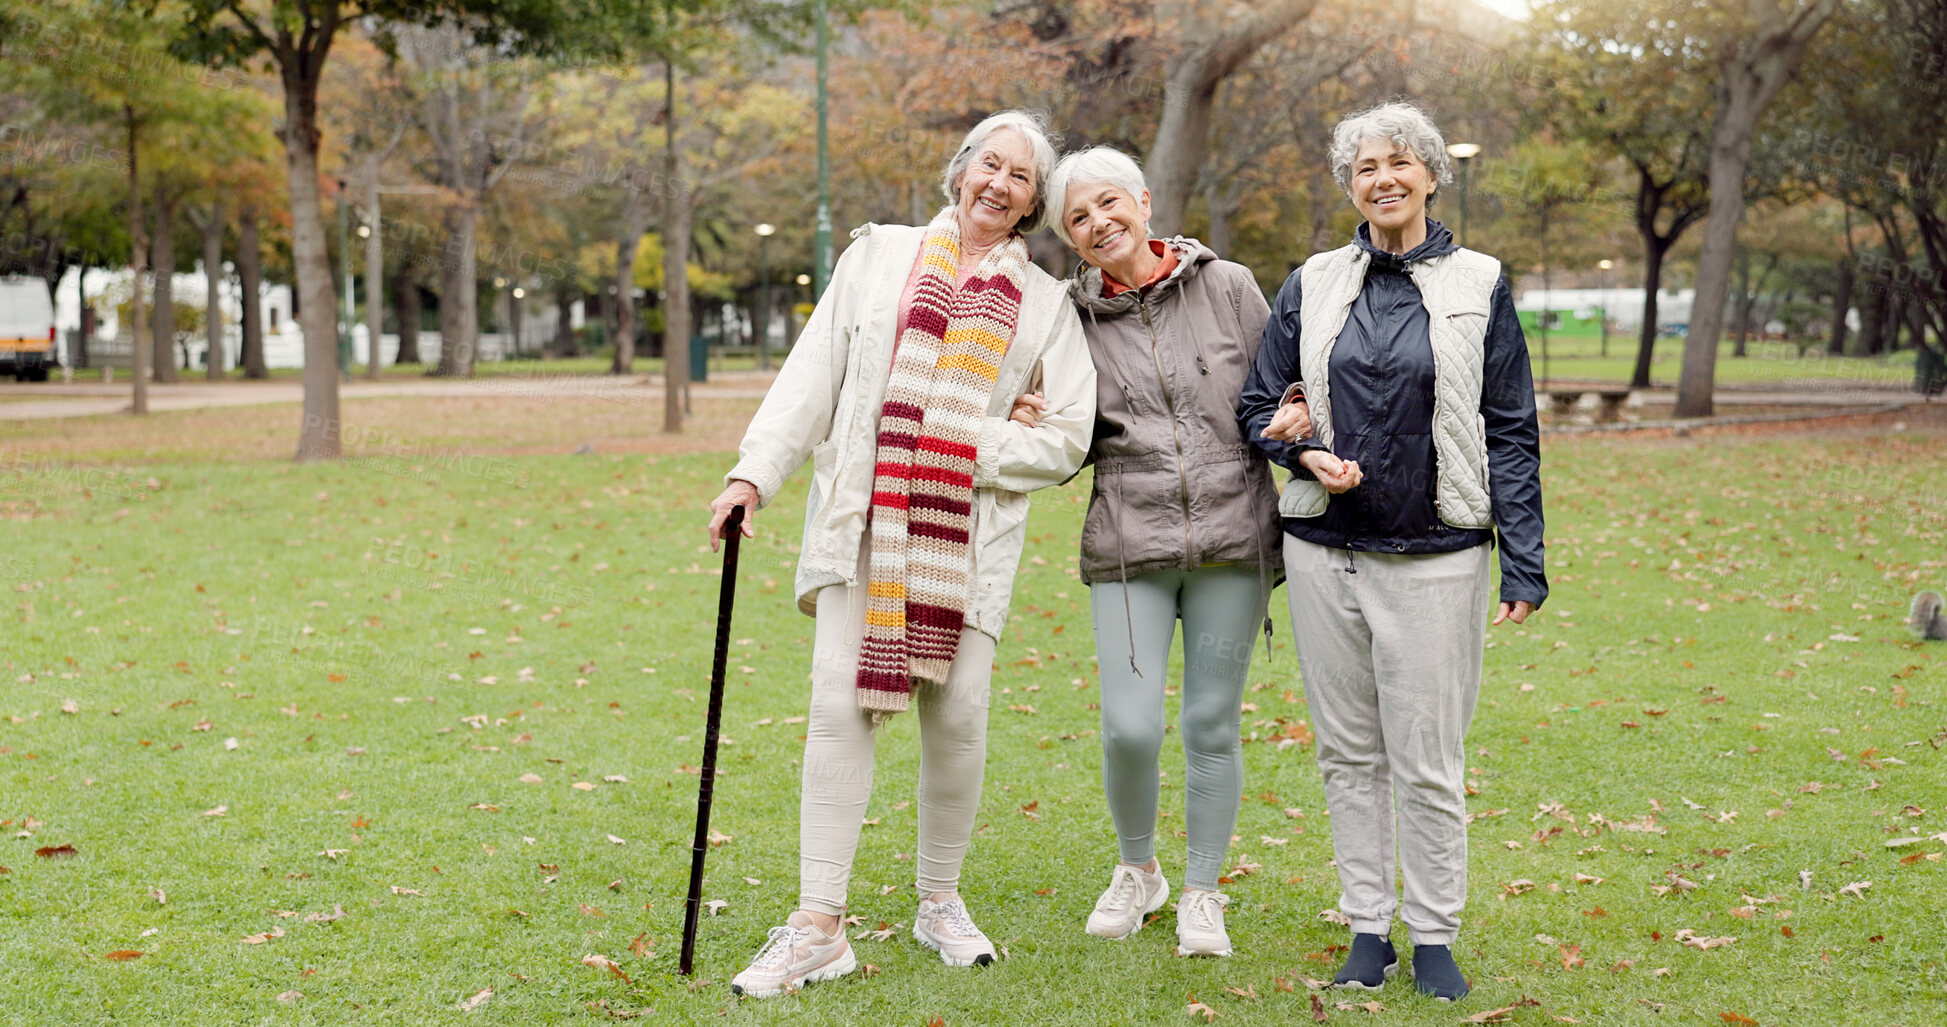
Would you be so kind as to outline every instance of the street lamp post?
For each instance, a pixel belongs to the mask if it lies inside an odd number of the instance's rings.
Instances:
[[[1467,245],[1467,221],[1468,167],[1471,159],[1480,153],[1482,147],[1477,143],[1462,142],[1449,144],[1447,148],[1448,155],[1460,163],[1460,242],[1463,247]]]
[[[816,294],[810,291],[810,287],[814,284],[812,275],[800,273],[796,278],[796,282],[799,287],[807,290],[806,296],[814,303],[816,299]],[[796,330],[797,326],[794,319],[790,326],[792,330]]]
[[[760,286],[759,308],[761,313],[757,332],[756,349],[758,370],[768,370],[768,339],[771,314],[770,284],[768,274],[767,246],[768,240],[777,230],[771,223],[759,223],[754,229],[759,238]]]
[[[517,286],[511,292],[509,320],[513,346],[516,356],[522,355],[521,348],[522,344],[521,335],[522,302],[526,294],[524,288]]]
[[[814,303],[820,298],[829,281],[833,269],[831,199],[828,140],[828,75],[829,21],[826,0],[815,0],[816,44],[817,202],[814,241]]]
[[[353,274],[349,244],[349,228],[346,191],[348,183],[340,178],[337,182],[336,207],[340,242],[339,246],[343,285],[343,305],[342,320],[339,327],[337,352],[339,373],[342,381],[349,382],[352,357],[352,328],[354,321]]]
[[[1607,293],[1608,273],[1614,266],[1613,261],[1605,258],[1599,261],[1598,267],[1602,273],[1599,285],[1600,299],[1599,309],[1601,322],[1600,337],[1600,356],[1606,359],[1607,355]]]

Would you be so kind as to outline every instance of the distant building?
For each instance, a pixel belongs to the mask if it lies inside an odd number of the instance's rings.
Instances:
[[[1609,326],[1614,331],[1633,333],[1640,331],[1646,290],[1638,288],[1525,290],[1519,293],[1515,305],[1525,325],[1535,325],[1540,317],[1553,315],[1552,327],[1566,327],[1585,322],[1594,324],[1605,310]],[[1680,290],[1659,290],[1657,312],[1660,331],[1664,334],[1682,334],[1690,319],[1695,289]]]

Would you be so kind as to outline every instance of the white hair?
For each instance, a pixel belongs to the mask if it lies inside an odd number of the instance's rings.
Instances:
[[[1055,214],[1050,218],[1050,226],[1063,243],[1075,248],[1067,224],[1066,210],[1068,205],[1067,193],[1072,187],[1104,183],[1126,192],[1133,201],[1138,201],[1148,191],[1145,178],[1137,161],[1125,153],[1108,146],[1095,146],[1062,157],[1049,179],[1047,193],[1049,205]]]
[[[1394,101],[1349,115],[1335,126],[1329,155],[1333,175],[1342,189],[1351,195],[1351,166],[1362,144],[1368,140],[1381,139],[1389,141],[1400,150],[1411,152],[1426,166],[1439,184],[1451,184],[1453,180],[1452,165],[1441,133],[1428,116],[1416,105],[1403,101]],[[1429,206],[1434,196],[1428,196]]]
[[[1031,146],[1035,179],[1035,206],[1021,218],[1018,228],[1024,235],[1040,228],[1049,207],[1046,186],[1055,166],[1057,139],[1048,127],[1046,115],[1039,111],[1016,109],[999,112],[983,119],[967,133],[956,153],[947,163],[942,180],[943,191],[947,199],[957,204],[960,200],[960,184],[978,149],[996,130],[1011,129],[1022,135]]]

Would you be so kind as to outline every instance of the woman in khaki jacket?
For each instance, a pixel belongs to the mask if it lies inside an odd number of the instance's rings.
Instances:
[[[926,226],[865,226],[859,230],[744,438],[709,521],[713,546],[733,506],[756,512],[808,458],[814,466],[795,584],[799,608],[816,618],[810,709],[802,772],[799,905],[731,984],[736,995],[767,997],[849,973],[858,965],[842,928],[849,878],[872,782],[877,724],[911,703],[921,728],[914,938],[954,966],[988,966],[996,953],[959,896],[959,874],[974,830],[984,768],[990,672],[1024,543],[1029,491],[1068,480],[1082,466],[1095,399],[1094,377],[1075,312],[1058,281],[1030,263],[1022,234],[1041,223],[1055,150],[1039,117],[1012,110],[985,119],[968,134],[942,177],[949,204]]]
[[[1185,643],[1181,727],[1186,759],[1187,860],[1177,912],[1178,954],[1224,956],[1231,952],[1218,880],[1242,795],[1241,697],[1259,623],[1265,623],[1268,593],[1280,572],[1278,502],[1267,468],[1241,436],[1234,410],[1269,311],[1251,272],[1188,238],[1149,239],[1150,197],[1134,159],[1099,146],[1064,158],[1049,181],[1054,229],[1084,261],[1070,285],[1097,374],[1097,414],[1089,455],[1096,472],[1081,544],[1081,575],[1090,592],[1100,677],[1105,790],[1117,830],[1120,860],[1085,926],[1088,933],[1116,940],[1134,933],[1168,899],[1168,884],[1154,853],[1167,665],[1176,620],[1182,619]]]

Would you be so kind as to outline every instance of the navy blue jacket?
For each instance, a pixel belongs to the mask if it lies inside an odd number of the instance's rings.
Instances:
[[[1331,548],[1384,553],[1434,553],[1460,551],[1493,540],[1494,531],[1453,527],[1440,520],[1435,505],[1436,464],[1432,433],[1434,366],[1427,311],[1406,267],[1412,262],[1452,252],[1458,248],[1445,226],[1429,219],[1426,241],[1402,257],[1374,248],[1366,224],[1358,227],[1354,243],[1371,255],[1366,280],[1333,347],[1329,369],[1336,456],[1359,463],[1364,481],[1353,489],[1331,496],[1325,513],[1315,518],[1283,518],[1286,533]],[[1539,470],[1539,428],[1526,342],[1517,318],[1506,275],[1494,287],[1484,348],[1481,411],[1485,424],[1492,515],[1500,536],[1501,601],[1542,604],[1548,593],[1543,560],[1543,517]],[[1315,438],[1289,444],[1262,438],[1288,384],[1299,380],[1301,275],[1294,271],[1280,289],[1251,373],[1240,397],[1239,420],[1245,436],[1266,458],[1306,480],[1315,477],[1297,462],[1301,449],[1325,447]]]

